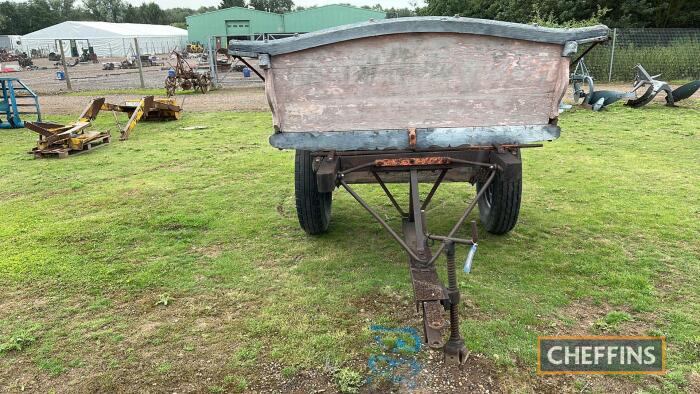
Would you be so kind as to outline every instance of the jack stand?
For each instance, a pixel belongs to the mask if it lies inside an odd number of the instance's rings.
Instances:
[[[446,241],[446,250],[448,281],[448,294],[450,303],[449,307],[450,313],[450,336],[444,347],[444,361],[448,364],[463,366],[470,355],[459,332],[459,322],[458,307],[460,300],[460,293],[457,283],[455,257],[455,247],[453,241]]]
[[[336,180],[355,200],[373,216],[408,254],[415,303],[418,310],[422,309],[425,339],[428,346],[434,349],[443,349],[446,363],[463,365],[469,355],[459,332],[458,306],[460,295],[458,288],[455,261],[455,243],[474,246],[477,242],[476,223],[472,222],[472,239],[456,238],[457,233],[488,188],[499,170],[495,164],[484,162],[474,162],[452,157],[428,157],[391,160],[377,160],[354,166],[344,172],[338,172]],[[446,236],[435,235],[427,232],[426,208],[448,170],[461,166],[470,166],[485,170],[485,180],[474,198]],[[344,175],[369,168],[374,176],[402,218],[403,238],[349,186]],[[387,172],[400,171],[408,172],[409,182],[409,198],[408,213],[404,213],[378,174],[377,168]],[[441,172],[424,201],[420,199],[418,171],[440,170]],[[447,256],[448,290],[441,284],[437,272],[435,262],[444,251]],[[441,332],[447,327],[443,314],[446,309],[450,309],[450,322],[451,334],[446,344]],[[433,253],[428,244],[428,240],[441,242]]]

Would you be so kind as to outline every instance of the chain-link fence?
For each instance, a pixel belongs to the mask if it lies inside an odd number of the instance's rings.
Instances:
[[[208,44],[204,47],[204,51],[207,56],[208,66],[215,86],[219,88],[244,87],[259,87],[263,86],[263,80],[258,77],[257,73],[263,74],[256,59],[246,59],[247,64],[235,58],[228,54],[227,45],[225,38],[217,40],[215,37],[209,37]],[[268,39],[274,39],[272,36]]]
[[[175,49],[181,51],[185,48],[176,41],[155,42],[141,39],[130,38],[117,40],[119,50],[108,41],[100,49],[96,48],[91,52],[87,40],[55,40],[47,44],[32,45],[30,49],[25,47],[31,55],[31,65],[19,67],[13,75],[21,79],[39,94],[52,94],[70,90],[76,91],[97,90],[120,90],[138,88],[164,88],[164,81],[168,71],[173,65],[170,52]],[[61,55],[61,44],[63,48],[65,65]],[[137,58],[141,58],[141,68],[139,68]],[[138,41],[138,51],[135,49]],[[208,68],[205,62],[204,69]],[[18,63],[12,62],[12,66]]]
[[[633,67],[640,63],[650,74],[662,74],[661,80],[674,81],[700,79],[700,29],[611,29],[611,40],[605,45],[600,45],[585,56],[585,62],[594,78],[599,81],[630,81],[634,78]]]

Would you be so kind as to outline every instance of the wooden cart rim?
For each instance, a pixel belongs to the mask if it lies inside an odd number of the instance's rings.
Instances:
[[[579,28],[556,28],[482,19],[458,17],[430,16],[426,17],[415,17],[397,18],[364,22],[340,26],[291,37],[267,41],[248,41],[230,40],[229,51],[234,55],[254,57],[260,54],[279,55],[350,40],[385,35],[409,33],[456,33],[482,35],[545,43],[565,45],[569,43],[581,44],[585,43],[607,41],[609,30],[607,26],[601,25]]]

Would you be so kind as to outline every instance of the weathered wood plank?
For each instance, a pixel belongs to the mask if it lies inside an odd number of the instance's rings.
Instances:
[[[496,126],[546,124],[558,115],[558,103],[566,87],[564,82],[568,77],[568,58],[561,58],[561,45],[466,34],[442,33],[415,33],[364,38],[272,57],[267,77],[274,79],[275,128],[284,132],[300,132],[449,127]]]
[[[606,40],[608,35],[608,27],[603,25],[571,29],[550,28],[521,24],[473,18],[431,16],[427,17],[401,18],[365,22],[332,28],[288,38],[263,43],[254,41],[230,41],[228,50],[235,54],[243,53],[254,54],[266,53],[272,55],[277,55],[299,51],[340,42],[384,35],[411,33],[449,33],[472,34],[563,45],[570,41],[581,43]]]

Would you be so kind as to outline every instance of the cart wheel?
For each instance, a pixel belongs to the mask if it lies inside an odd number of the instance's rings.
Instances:
[[[208,92],[210,86],[210,82],[208,77],[204,75],[198,77],[197,82],[197,86],[199,91],[204,94]]]
[[[510,231],[515,227],[518,218],[521,200],[522,188],[522,178],[521,174],[513,179],[504,179],[501,172],[499,170],[489,187],[478,201],[480,221],[484,227],[489,233],[501,235]],[[477,191],[481,189],[482,184],[477,182]]]
[[[318,191],[316,179],[312,166],[312,158],[309,151],[305,151],[297,150],[295,158],[295,192],[296,208],[299,222],[302,229],[307,233],[311,235],[319,235],[326,232],[330,222],[332,198],[332,192],[322,193]]]
[[[176,91],[177,83],[175,79],[167,77],[165,80],[166,95],[169,97],[174,96]]]
[[[206,93],[210,90],[211,84],[211,82],[207,79],[205,79],[205,81],[201,89],[202,91],[202,93]]]

